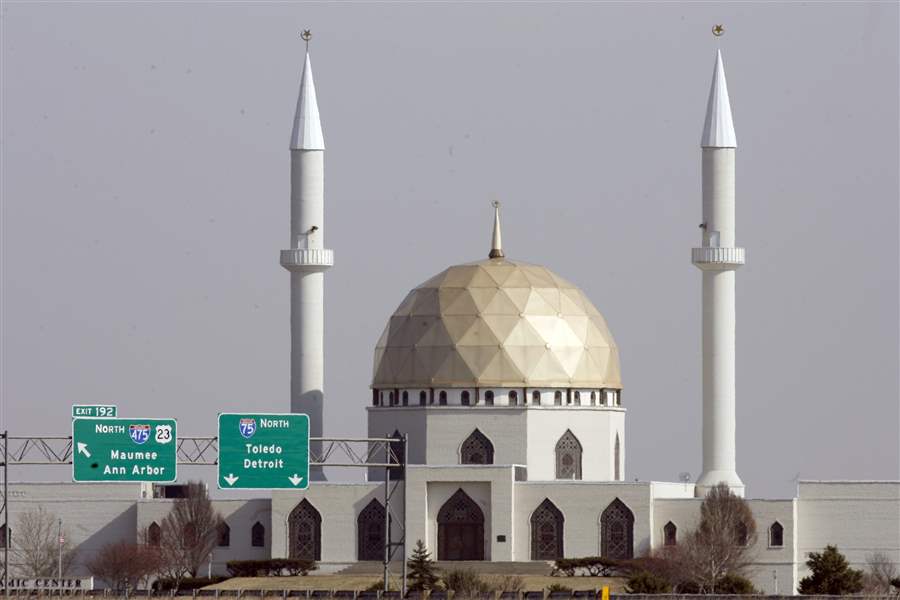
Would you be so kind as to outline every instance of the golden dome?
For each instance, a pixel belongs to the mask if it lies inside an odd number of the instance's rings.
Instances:
[[[376,346],[373,382],[374,388],[401,387],[419,388],[450,387],[621,388],[618,351],[604,318],[579,288],[544,267],[511,261],[501,257],[448,268],[411,291],[393,314]]]

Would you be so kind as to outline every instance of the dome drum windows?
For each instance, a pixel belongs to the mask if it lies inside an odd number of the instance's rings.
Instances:
[[[486,406],[493,406],[494,404],[494,392],[489,390],[487,391],[486,391],[484,395],[485,403]]]
[[[532,393],[532,404],[535,405],[540,405],[541,403],[541,395],[540,391],[536,390],[535,389]]]
[[[460,404],[464,406],[467,406],[471,404],[470,397],[470,393],[468,390],[464,390],[461,394],[460,399]]]
[[[419,405],[421,406],[426,406],[427,392],[423,390],[419,392]]]
[[[516,391],[515,390],[511,390],[508,394],[508,405],[512,406],[516,406],[518,403],[518,395]]]

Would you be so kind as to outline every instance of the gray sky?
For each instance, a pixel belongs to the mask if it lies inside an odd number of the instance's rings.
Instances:
[[[738,272],[738,470],[753,496],[791,496],[795,478],[895,479],[899,477],[898,341],[898,4],[198,4],[2,4],[2,425],[14,434],[68,432],[70,403],[116,403],[127,416],[176,416],[182,435],[213,435],[217,411],[289,409],[289,275],[278,265],[278,251],[289,242],[289,138],[302,58],[301,27],[313,29],[312,59],[326,140],[326,244],[336,251],[336,266],[326,275],[327,331],[326,433],[363,435],[373,347],[389,315],[409,289],[449,265],[487,256],[492,198],[504,201],[504,246],[510,258],[541,263],[580,285],[604,314],[621,350],[627,414],[627,477],[674,480],[680,471],[700,472],[700,272],[689,262],[700,219],[699,140],[715,52],[710,26],[721,21],[728,28],[722,43],[738,139],[738,243],[748,248],[748,264]],[[23,468],[15,478],[45,478]]]

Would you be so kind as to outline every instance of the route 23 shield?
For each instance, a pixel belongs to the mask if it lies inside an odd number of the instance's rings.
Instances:
[[[137,444],[144,444],[150,437],[151,426],[148,424],[133,424],[129,426],[129,434],[132,440]]]
[[[251,418],[242,418],[239,422],[239,430],[242,436],[246,439],[251,438],[254,434],[256,430],[256,423],[255,419]]]

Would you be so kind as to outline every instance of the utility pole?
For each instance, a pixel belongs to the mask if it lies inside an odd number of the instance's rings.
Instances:
[[[58,520],[58,580],[59,594],[61,598],[63,592],[62,577],[62,551],[64,540],[62,536],[62,521],[60,517]]]
[[[8,570],[9,566],[8,555],[11,539],[10,532],[8,523],[9,505],[8,501],[9,497],[8,492],[8,446],[9,440],[8,431],[5,429],[2,435],[3,443],[3,501],[2,505],[3,511],[3,529],[4,533],[3,556],[3,583],[5,598],[9,599]]]

